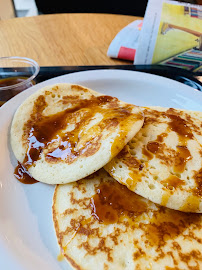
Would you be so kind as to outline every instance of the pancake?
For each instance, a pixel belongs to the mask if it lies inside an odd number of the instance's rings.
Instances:
[[[143,109],[145,120],[142,128],[114,159],[104,167],[110,174],[114,178],[121,183],[125,185],[131,190],[155,203],[177,210],[188,212],[202,212],[202,112],[197,112],[177,109],[157,107],[148,107]]]
[[[141,270],[149,269],[156,270],[169,270],[173,269],[180,270],[193,269],[197,270],[202,269],[202,215],[194,213],[186,213],[159,206],[129,190],[111,177],[102,169],[90,176],[77,182],[64,185],[57,185],[54,193],[52,210],[53,214],[53,219],[58,243],[62,253],[73,269],[86,270],[130,270],[134,269]]]
[[[49,184],[58,184],[72,182],[87,176],[101,168],[115,156],[139,130],[143,124],[143,115],[141,109],[135,105],[131,105],[121,101],[114,97],[106,96],[82,86],[71,84],[57,84],[50,86],[44,87],[26,99],[17,110],[14,116],[11,128],[11,143],[14,154],[17,159],[34,179]]]

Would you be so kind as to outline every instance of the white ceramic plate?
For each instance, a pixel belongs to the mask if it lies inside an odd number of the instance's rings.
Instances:
[[[22,184],[15,179],[13,175],[14,168],[17,164],[11,149],[9,139],[9,131],[13,115],[19,105],[31,94],[35,91],[44,86],[60,82],[67,82],[80,84],[98,91],[104,94],[115,96],[124,101],[140,105],[156,105],[202,111],[202,93],[190,87],[174,81],[161,77],[139,72],[116,70],[99,70],[95,71],[85,71],[62,76],[41,83],[18,95],[5,104],[0,110],[0,149],[1,153],[0,158],[0,269],[5,270],[40,270],[45,269],[52,270],[71,269],[68,265],[66,261],[58,262],[57,257],[59,250],[53,228],[51,206],[52,208],[52,197],[55,187],[40,183],[32,185],[26,185]]]

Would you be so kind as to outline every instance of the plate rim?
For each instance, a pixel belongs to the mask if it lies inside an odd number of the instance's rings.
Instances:
[[[152,74],[139,71],[126,70],[108,69],[99,69],[97,70],[90,70],[80,71],[59,76],[50,79],[35,85],[17,95],[4,104],[0,109],[0,116],[8,111],[8,115],[1,120],[0,125],[0,133],[5,130],[4,124],[11,120],[14,112],[17,108],[27,97],[46,85],[51,85],[53,81],[58,80],[56,79],[62,80],[67,77],[67,83],[68,80],[73,82],[77,78],[78,80],[82,80],[90,74],[89,79],[90,81],[93,76],[100,76],[99,80],[100,79],[106,79],[106,78],[110,79],[112,75],[114,79],[115,76],[131,78],[133,76],[135,81],[138,76],[138,80],[141,80],[143,78],[150,79],[150,78],[154,79],[157,78],[160,83],[168,82],[171,86],[171,87],[180,85],[180,91],[186,91],[186,93],[192,93],[197,96],[202,100],[201,92],[191,87],[174,80],[157,75]],[[16,258],[11,255],[9,259],[15,263]],[[0,250],[2,250],[2,244],[1,246],[2,241],[0,241]],[[0,258],[3,256],[0,254]]]
[[[185,91],[190,91],[195,95],[199,95],[197,96],[202,97],[201,92],[196,89],[175,80],[158,75],[144,72],[140,71],[131,70],[119,69],[97,69],[93,70],[84,70],[76,72],[66,74],[62,75],[46,80],[35,85],[23,91],[9,100],[4,104],[0,107],[0,113],[5,110],[8,107],[20,99],[22,103],[28,96],[29,96],[39,89],[47,85],[51,85],[51,83],[57,79],[62,80],[65,78],[69,79],[71,84],[72,83],[73,83],[74,78],[78,77],[81,81],[85,76],[89,74],[103,76],[105,77],[105,79],[115,75],[130,77],[135,74],[135,76],[137,75],[136,79],[140,80],[145,77],[150,78],[157,78],[158,82],[165,82],[170,83],[171,87],[178,86],[181,88],[177,90],[183,91],[181,89],[182,87],[184,92]]]

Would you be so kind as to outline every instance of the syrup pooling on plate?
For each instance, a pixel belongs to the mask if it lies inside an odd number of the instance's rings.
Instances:
[[[21,183],[26,184],[33,184],[39,182],[33,178],[26,169],[23,165],[18,162],[18,166],[15,168],[14,175]]]

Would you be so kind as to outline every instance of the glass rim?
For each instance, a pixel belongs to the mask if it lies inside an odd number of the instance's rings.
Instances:
[[[0,57],[0,61],[1,63],[1,60],[9,59],[14,60],[23,60],[24,63],[28,63],[32,65],[35,69],[34,73],[28,78],[27,79],[23,81],[13,85],[5,86],[1,87],[0,85],[0,90],[7,90],[9,89],[18,87],[23,85],[29,82],[35,78],[39,72],[40,68],[37,62],[34,60],[30,58],[18,56],[9,56],[11,57],[7,56],[9,57]],[[1,64],[0,64],[0,68],[1,68]]]

